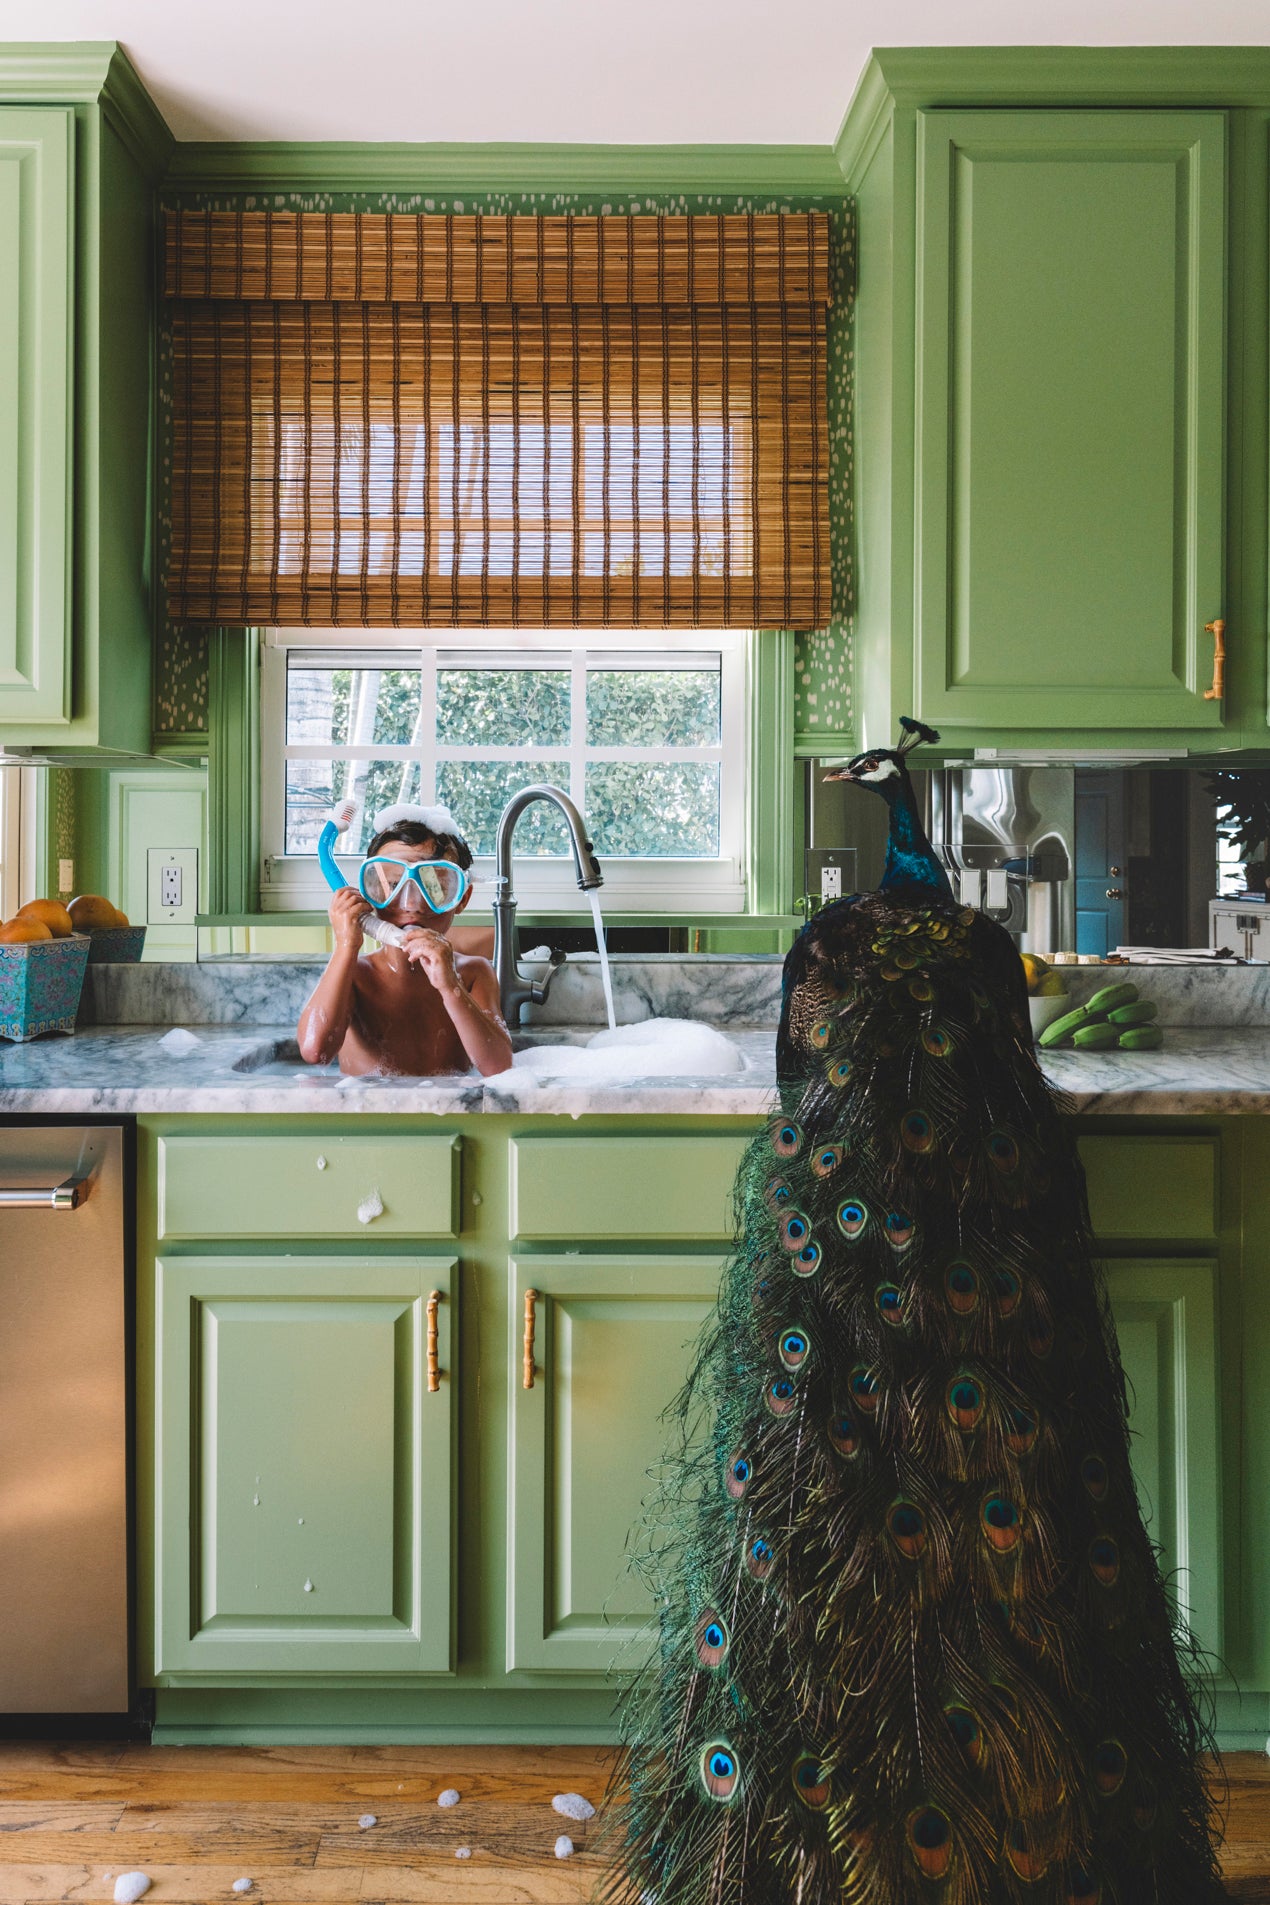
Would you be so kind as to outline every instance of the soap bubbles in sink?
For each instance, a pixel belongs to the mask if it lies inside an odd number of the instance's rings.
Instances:
[[[513,1074],[523,1078],[526,1074],[545,1083],[564,1080],[601,1085],[626,1083],[649,1078],[731,1076],[745,1070],[745,1057],[734,1042],[712,1026],[685,1019],[653,1018],[596,1033],[583,1045],[538,1045],[513,1055]]]

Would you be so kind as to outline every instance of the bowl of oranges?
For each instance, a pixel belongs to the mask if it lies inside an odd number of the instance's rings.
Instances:
[[[1045,960],[1034,954],[1021,955],[1027,985],[1029,1012],[1034,1040],[1042,1031],[1069,1009],[1070,997],[1065,980],[1059,972],[1050,969]]]
[[[88,934],[76,931],[68,909],[58,901],[35,900],[22,907],[14,918],[0,926],[0,1039],[26,1041],[50,1032],[74,1032],[90,945]]]

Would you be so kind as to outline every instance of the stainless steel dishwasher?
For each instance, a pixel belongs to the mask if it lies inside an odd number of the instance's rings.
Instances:
[[[0,1126],[0,1715],[123,1714],[130,1708],[127,1333],[125,1133],[120,1126],[44,1123]]]

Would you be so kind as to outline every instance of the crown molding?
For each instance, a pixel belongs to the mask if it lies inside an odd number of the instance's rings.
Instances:
[[[355,143],[192,142],[175,145],[163,184],[165,192],[354,193],[444,196],[463,193],[558,194],[606,192],[617,196],[769,193],[775,195],[844,197],[844,183],[832,149],[827,146],[594,145],[534,143]]]
[[[100,104],[105,118],[123,140],[133,157],[152,178],[159,178],[167,166],[174,143],[172,133],[145,88],[124,49],[115,41],[95,42],[13,43],[0,45],[0,99],[6,103]]]

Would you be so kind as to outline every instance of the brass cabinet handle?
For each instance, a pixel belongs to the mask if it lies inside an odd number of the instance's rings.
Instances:
[[[440,1373],[438,1357],[438,1314],[442,1293],[435,1289],[430,1292],[427,1302],[427,1393],[437,1393],[440,1388]]]
[[[535,1338],[535,1307],[538,1297],[538,1291],[529,1288],[525,1293],[524,1304],[523,1370],[523,1386],[527,1391],[534,1387],[535,1362],[534,1356]]]
[[[1226,625],[1224,619],[1218,618],[1205,624],[1205,631],[1214,634],[1214,661],[1212,686],[1204,691],[1203,698],[1207,700],[1222,700],[1224,693],[1224,671],[1226,651],[1224,638]]]

